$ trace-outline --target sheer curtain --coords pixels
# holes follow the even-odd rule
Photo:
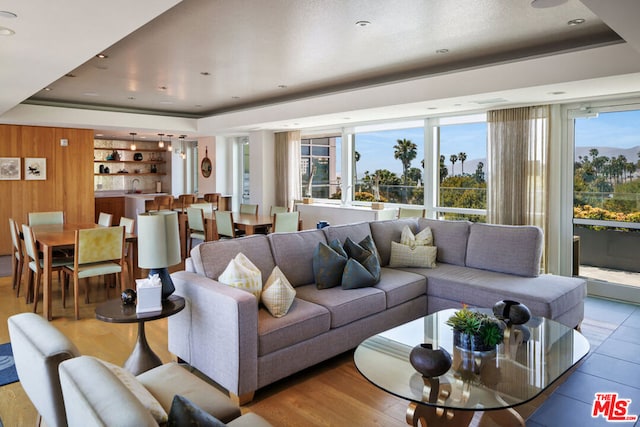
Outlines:
[[[488,153],[490,169],[487,208],[487,222],[496,224],[517,225],[535,225],[541,227],[545,234],[545,247],[548,225],[548,183],[549,119],[549,105],[489,111],[487,114],[488,128]]]
[[[279,206],[285,206],[292,210],[294,201],[301,199],[301,172],[300,168],[301,146],[300,131],[292,131],[290,132],[275,133],[275,173],[276,177],[275,188],[276,204]]]

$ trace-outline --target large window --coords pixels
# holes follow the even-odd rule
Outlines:
[[[302,194],[305,197],[322,198],[329,198],[337,193],[339,199],[340,142],[341,138],[336,136],[325,136],[321,137],[305,138],[301,140],[301,158]]]

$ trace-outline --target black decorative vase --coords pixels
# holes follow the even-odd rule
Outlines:
[[[503,300],[496,303],[493,307],[493,312],[496,317],[514,325],[518,325],[526,323],[531,317],[531,313],[527,306],[516,301],[508,300]]]
[[[122,292],[121,296],[122,302],[125,305],[134,305],[136,302],[137,294],[135,290],[131,289],[126,289]]]
[[[450,369],[452,362],[451,356],[445,349],[441,348],[434,350],[431,343],[424,343],[414,347],[410,353],[409,359],[413,367],[421,374],[425,377],[436,377],[444,374]]]

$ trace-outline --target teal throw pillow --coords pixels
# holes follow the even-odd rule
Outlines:
[[[344,268],[347,262],[347,257],[339,242],[333,241],[328,245],[322,242],[319,243],[313,255],[313,268],[316,285],[318,289],[325,289],[341,285]]]
[[[381,269],[375,246],[369,235],[359,243],[355,243],[349,238],[347,238],[344,245],[345,251],[349,256],[348,260],[343,273],[341,285],[343,289],[352,289],[372,286],[376,284],[380,281]]]
[[[167,427],[192,427],[196,426],[211,427],[224,427],[227,425],[222,422],[193,403],[184,397],[179,395],[175,395],[172,404],[168,418]]]

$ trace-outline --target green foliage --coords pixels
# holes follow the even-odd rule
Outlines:
[[[640,222],[640,212],[636,211],[627,214],[627,213],[616,211],[612,211],[605,209],[588,205],[578,206],[574,207],[574,218],[601,220],[609,221],[632,222]],[[587,227],[596,230],[602,230],[608,228],[601,226],[589,226]],[[633,229],[621,229],[628,231],[637,231]]]
[[[440,189],[440,205],[444,207],[474,208],[481,209],[486,209],[486,182],[477,182],[474,176],[467,175],[463,176],[458,175],[445,178],[441,184]]]
[[[499,321],[487,314],[471,310],[466,306],[462,309],[457,311],[445,322],[455,330],[470,335],[479,335],[482,339],[485,345],[490,346],[494,346],[500,343],[503,339],[503,330]]]

